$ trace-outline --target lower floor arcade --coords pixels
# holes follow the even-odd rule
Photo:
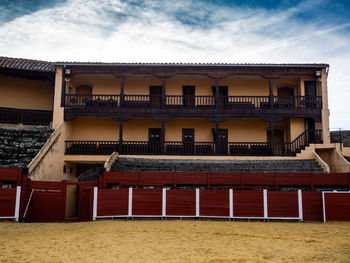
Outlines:
[[[110,118],[92,118],[77,118],[69,122],[69,138],[66,142],[66,154],[70,155],[83,154],[109,154],[115,151],[123,154],[138,155],[157,154],[180,155],[229,155],[252,156],[267,156],[271,155],[286,156],[292,156],[310,143],[318,143],[322,141],[322,132],[318,129],[321,124],[302,118],[287,118],[274,122],[269,122],[259,119],[230,119],[220,122],[213,122],[203,118],[175,118],[166,122],[157,121],[152,118],[135,118],[125,121],[115,121]]]

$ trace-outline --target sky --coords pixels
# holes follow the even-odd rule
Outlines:
[[[350,1],[324,0],[264,0],[138,0],[0,0],[0,56],[15,57],[53,61],[110,62],[149,62],[256,63],[330,63],[328,87],[331,129],[350,129],[350,71],[350,29]]]

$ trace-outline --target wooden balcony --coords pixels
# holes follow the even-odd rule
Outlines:
[[[108,155],[113,152],[117,152],[128,155],[180,155],[203,156],[212,156],[216,155],[225,156],[269,156],[273,155],[278,156],[294,156],[311,143],[322,143],[322,131],[318,130],[311,131],[306,131],[299,136],[294,141],[285,143],[255,142],[229,142],[226,144],[217,144],[214,142],[199,142],[189,143],[178,141],[151,142],[145,141],[66,141],[66,150],[65,154],[72,155]]]
[[[17,109],[11,108],[0,108],[0,123],[8,123],[19,124],[19,123],[27,125],[49,125],[52,120],[52,111],[36,110]]]
[[[65,119],[69,120],[79,116],[108,116],[122,119],[123,116],[140,117],[153,117],[159,115],[164,116],[168,119],[172,117],[205,117],[219,115],[223,118],[236,117],[263,117],[269,115],[274,115],[282,117],[312,117],[319,120],[321,116],[322,100],[321,96],[291,96],[287,97],[275,96],[224,96],[219,97],[211,96],[193,96],[171,95],[161,96],[139,95],[87,95],[65,94]]]

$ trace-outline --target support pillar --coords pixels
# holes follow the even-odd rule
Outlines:
[[[273,109],[274,105],[274,101],[273,88],[273,79],[271,78],[269,78],[269,104],[271,109]]]
[[[123,151],[123,122],[124,121],[120,120],[119,135],[119,153],[120,155]]]
[[[120,80],[121,80],[120,95],[120,105],[121,107],[124,103],[124,77],[121,77]]]
[[[215,154],[218,155],[219,153],[219,145],[218,141],[219,135],[219,123],[220,122],[216,121],[215,136]]]
[[[219,80],[217,77],[215,80],[215,100],[216,108],[219,108],[220,104],[219,91]]]
[[[64,107],[65,106],[66,84],[65,77],[66,79],[66,66],[63,67],[62,78],[62,84],[61,89],[62,87],[61,98],[61,107]]]
[[[166,105],[166,79],[164,76],[162,79],[162,83],[161,98],[161,106],[163,109]]]
[[[272,121],[270,121],[270,141],[271,151],[271,155],[275,155],[275,148],[274,133],[274,122]]]
[[[165,122],[161,122],[161,139],[160,137],[161,141],[161,154],[164,154],[165,152]]]

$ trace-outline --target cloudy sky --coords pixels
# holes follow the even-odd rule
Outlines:
[[[350,1],[324,0],[306,0],[302,1],[290,0],[216,0],[61,0],[0,0],[0,56],[19,57],[55,61],[145,62],[229,62],[233,63],[244,62],[267,63],[330,63],[329,82],[329,106],[331,110],[331,128],[339,128],[350,129],[350,54]]]

